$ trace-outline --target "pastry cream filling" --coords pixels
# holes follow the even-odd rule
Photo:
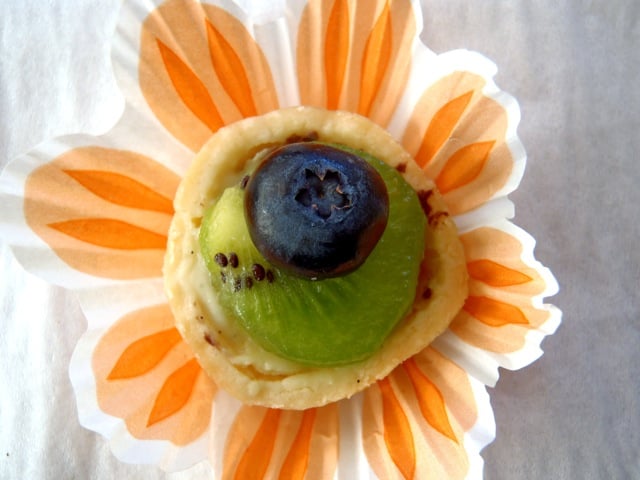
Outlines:
[[[250,367],[257,373],[270,376],[296,373],[307,369],[303,365],[286,359],[265,350],[257,344],[251,338],[234,318],[227,316],[220,304],[211,285],[210,275],[200,255],[195,254],[190,256],[182,262],[176,273],[176,277],[179,282],[189,283],[194,286],[194,298],[207,313],[208,328],[218,333],[216,340],[218,347],[227,355],[230,362],[239,368]]]

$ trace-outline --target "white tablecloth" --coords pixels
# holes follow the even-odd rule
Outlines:
[[[486,479],[640,479],[640,252],[640,196],[637,184],[640,178],[640,3],[627,0],[596,1],[476,1],[422,0],[426,7],[424,39],[435,52],[464,48],[480,51],[499,66],[498,85],[518,99],[523,113],[519,133],[528,153],[527,169],[519,190],[511,196],[516,205],[516,222],[538,239],[537,257],[555,273],[562,291],[551,300],[564,311],[563,323],[557,333],[543,342],[544,357],[520,372],[503,372],[496,389],[490,389],[497,425],[497,439],[484,451]],[[67,369],[72,351],[86,324],[74,297],[22,271],[4,243],[0,243],[0,479],[210,478],[204,465],[178,474],[166,474],[155,468],[124,465],[114,458],[101,437],[80,427]],[[93,0],[54,2],[6,0],[0,3],[0,167],[48,138],[79,131],[95,134],[108,130],[121,112],[123,101],[113,79],[109,62],[109,42],[117,20],[118,3]]]

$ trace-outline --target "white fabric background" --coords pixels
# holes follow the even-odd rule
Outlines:
[[[480,51],[499,66],[498,85],[518,99],[523,113],[519,133],[529,156],[522,187],[511,197],[516,203],[516,222],[538,239],[537,257],[555,273],[562,290],[552,301],[564,311],[563,323],[557,333],[543,342],[544,357],[520,372],[504,372],[491,396],[497,423],[497,440],[484,451],[486,479],[640,479],[640,252],[640,196],[636,182],[640,181],[640,3],[627,0],[597,1],[423,0],[426,7],[424,41],[437,52],[460,48]],[[66,367],[75,344],[86,324],[75,300],[67,293],[23,272],[4,243],[0,244],[0,479],[102,479],[119,478],[164,479],[211,478],[203,465],[179,474],[166,474],[153,467],[125,466],[112,456],[103,438],[80,427]],[[108,130],[120,113],[123,102],[111,74],[108,51],[120,3],[95,0],[70,1],[4,0],[0,3],[0,167],[44,140],[67,133],[83,132],[95,134]]]

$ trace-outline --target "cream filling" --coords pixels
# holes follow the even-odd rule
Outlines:
[[[188,249],[189,255],[185,255],[174,273],[177,282],[191,285],[195,301],[205,313],[204,317],[205,327],[213,336],[221,349],[233,365],[240,368],[250,367],[258,373],[271,376],[276,375],[289,375],[305,370],[304,366],[281,357],[265,350],[254,341],[234,318],[227,316],[219,302],[210,280],[210,274],[200,253],[198,239],[199,229],[194,229],[191,234],[185,235],[185,250]],[[189,254],[193,250],[195,254]]]

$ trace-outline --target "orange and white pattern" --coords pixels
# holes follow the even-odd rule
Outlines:
[[[389,376],[365,392],[363,433],[365,450],[375,471],[380,478],[390,479],[425,478],[465,478],[469,472],[469,456],[464,444],[465,433],[473,427],[478,417],[478,411],[470,380],[464,371],[433,348],[427,348],[395,369]]]
[[[517,187],[524,170],[525,154],[515,132],[520,116],[516,102],[493,84],[495,66],[478,54],[459,51],[436,55],[419,42],[423,17],[418,0],[286,0],[285,9],[257,19],[230,0],[145,2],[134,0],[124,3],[112,61],[127,103],[120,122],[102,138],[79,135],[51,141],[12,163],[3,174],[2,198],[9,208],[2,219],[19,260],[32,272],[77,292],[88,321],[88,331],[78,344],[70,368],[82,424],[108,437],[115,454],[127,462],[154,463],[172,472],[209,458],[217,479],[304,479],[369,478],[372,473],[380,479],[473,478],[482,477],[481,449],[494,438],[495,426],[485,386],[496,384],[499,367],[518,369],[538,358],[543,337],[556,331],[561,313],[542,300],[558,291],[553,275],[533,258],[534,239],[508,221],[514,208],[506,196]],[[431,346],[396,368],[389,376],[351,399],[308,411],[287,411],[241,405],[222,391],[204,373],[177,331],[162,292],[161,266],[176,188],[194,153],[218,129],[237,120],[296,104],[358,112],[391,131],[436,183],[460,229],[470,280],[470,296],[447,332]]]

